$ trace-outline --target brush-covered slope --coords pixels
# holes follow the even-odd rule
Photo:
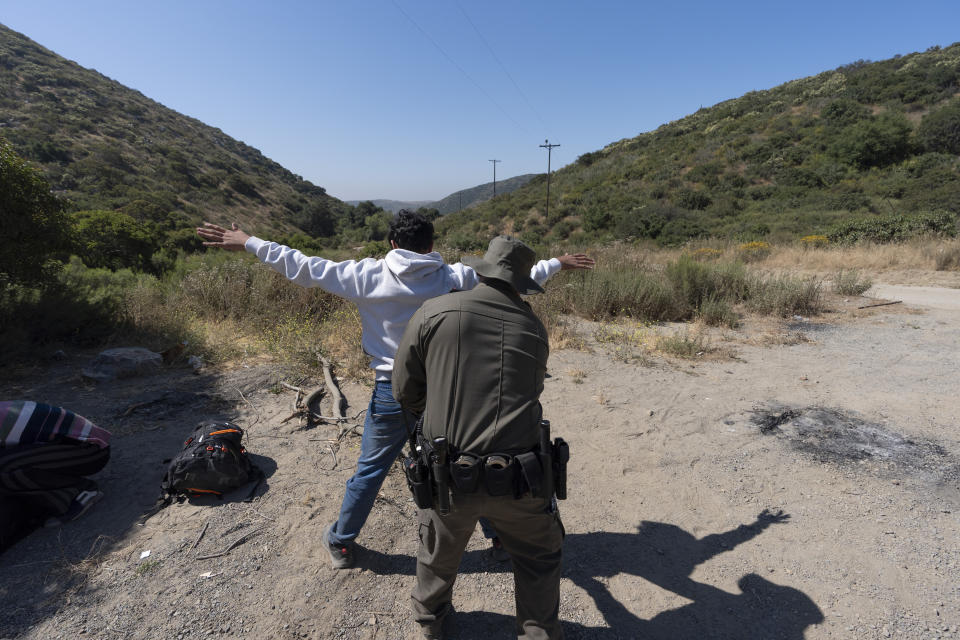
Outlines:
[[[135,218],[180,225],[193,223],[202,217],[217,220],[235,220],[256,231],[296,232],[303,229],[315,235],[330,235],[346,206],[325,193],[324,189],[300,178],[252,148],[207,125],[176,112],[92,70],[86,69],[48,50],[0,24],[0,132],[19,154],[43,169],[55,192],[67,199],[70,210],[122,210]]]
[[[494,197],[494,183],[490,182],[456,192],[427,206],[438,210],[441,215],[445,215],[489,201]],[[512,192],[527,184],[534,178],[537,174],[525,174],[501,180],[496,181],[496,193],[498,197]]]
[[[947,212],[947,219],[960,210],[960,43],[878,62],[858,62],[715,105],[636,137],[621,140],[584,156],[551,176],[549,216],[546,210],[546,176],[540,175],[525,187],[467,211],[444,218],[439,228],[450,244],[469,249],[493,232],[510,232],[536,243],[563,240],[582,242],[619,238],[651,238],[666,245],[705,235],[752,239],[771,235],[785,238],[823,232],[850,219]]]

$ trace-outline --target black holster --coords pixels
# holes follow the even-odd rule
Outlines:
[[[434,505],[431,483],[430,469],[422,455],[408,455],[403,460],[403,467],[407,483],[417,507],[423,509],[431,509]]]
[[[554,481],[554,492],[558,500],[563,500],[567,498],[567,464],[570,456],[569,445],[561,437],[555,438],[552,446],[553,450],[552,462]]]

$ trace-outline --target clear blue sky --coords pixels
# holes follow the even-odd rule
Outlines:
[[[432,200],[492,180],[493,159],[499,159],[497,178],[546,171],[545,138],[562,146],[553,150],[554,170],[616,140],[633,136],[712,104],[861,59],[878,60],[960,41],[960,0],[808,0],[804,2],[735,1],[640,2],[635,0],[340,0],[336,2],[169,0],[165,2],[26,0],[3,3],[0,22],[63,56],[114,79],[171,108],[219,128],[342,199]]]

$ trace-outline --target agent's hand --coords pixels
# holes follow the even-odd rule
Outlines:
[[[557,258],[561,264],[561,270],[580,269],[592,269],[596,263],[593,259],[582,253],[577,254],[565,254]]]
[[[196,229],[198,235],[205,240],[202,245],[212,247],[218,247],[226,250],[235,251],[240,251],[244,250],[246,241],[250,236],[241,230],[236,223],[231,224],[233,229],[229,230],[205,221],[204,226]]]

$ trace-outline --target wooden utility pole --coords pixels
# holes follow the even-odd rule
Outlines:
[[[495,159],[488,160],[493,163],[493,196],[495,199],[496,193],[496,164],[502,161],[501,160]]]
[[[550,144],[548,139],[546,139],[545,144],[539,145],[542,148],[546,148],[548,151],[548,166],[547,189],[545,218],[549,216],[550,187],[551,160],[552,148],[561,146],[558,144]]]

